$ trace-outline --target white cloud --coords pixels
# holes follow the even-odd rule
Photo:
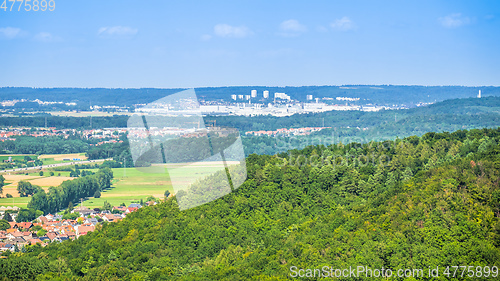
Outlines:
[[[321,25],[316,27],[316,31],[321,32],[326,32],[329,30],[324,26]]]
[[[467,17],[462,16],[460,13],[454,13],[456,14],[451,14],[444,17],[442,17],[438,18],[438,20],[444,28],[456,28],[470,23],[470,19]]]
[[[284,21],[280,24],[280,28],[282,31],[299,32],[303,32],[307,31],[307,29],[304,25],[300,24],[297,20],[291,19],[289,20]]]
[[[214,32],[216,36],[222,37],[243,38],[248,36],[252,34],[251,30],[244,26],[233,26],[226,24],[218,24],[214,26]]]
[[[114,26],[110,27],[101,27],[98,31],[98,35],[102,37],[130,37],[135,35],[138,33],[138,29],[125,26]]]
[[[0,28],[0,38],[12,39],[21,35],[21,30],[20,28],[6,27],[4,28]]]
[[[353,21],[348,17],[344,17],[340,19],[337,19],[333,22],[330,25],[331,28],[335,30],[342,31],[346,31],[354,29],[356,27]]]
[[[282,31],[278,34],[285,37],[294,37],[298,36],[302,33],[307,31],[307,28],[296,20],[292,19],[289,20],[283,21],[280,25],[280,31]]]
[[[59,41],[62,39],[56,36],[55,36],[48,32],[41,32],[37,34],[36,34],[34,38],[39,41],[44,42],[48,42]]]
[[[203,35],[199,38],[203,41],[207,41],[211,39],[212,37],[212,36],[208,34],[205,34]]]

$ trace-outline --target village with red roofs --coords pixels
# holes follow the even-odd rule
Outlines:
[[[50,243],[59,243],[68,240],[73,240],[96,230],[96,227],[105,222],[110,223],[120,221],[129,214],[144,206],[134,203],[127,206],[114,206],[111,210],[90,209],[84,206],[80,206],[73,209],[70,213],[79,215],[76,219],[63,219],[63,215],[57,215],[49,214],[39,217],[31,222],[9,222],[10,228],[4,230],[0,230],[0,252],[10,251],[11,252],[23,251],[26,246],[40,244],[43,248]],[[18,207],[0,207],[0,214],[5,218],[5,213]],[[156,201],[148,201],[143,205],[147,206],[157,205]],[[14,213],[12,218],[15,219]]]

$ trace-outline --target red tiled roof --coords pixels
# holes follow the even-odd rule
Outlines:
[[[56,233],[50,232],[45,235],[51,240],[52,240],[58,235],[54,234]]]
[[[22,223],[18,223],[17,226],[21,228],[27,229],[31,228],[33,224],[30,222],[20,222]]]
[[[31,245],[35,245],[37,243],[41,243],[43,242],[39,239],[30,239],[29,242]]]
[[[94,231],[95,227],[93,226],[82,225],[78,227],[78,233],[80,234],[89,232]]]

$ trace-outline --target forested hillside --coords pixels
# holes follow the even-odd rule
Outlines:
[[[341,128],[350,127],[369,128],[384,124],[391,124],[418,125],[423,121],[418,118],[428,117],[428,122],[424,118],[424,122],[431,124],[438,123],[447,124],[450,120],[455,120],[458,116],[465,126],[474,125],[481,125],[480,121],[489,121],[488,126],[494,122],[498,122],[500,117],[500,97],[488,97],[480,99],[474,98],[448,100],[430,105],[411,109],[393,110],[382,110],[377,112],[355,111],[332,111],[321,113],[315,113],[289,116],[285,117],[263,116],[248,117],[244,116],[229,116],[211,117],[217,119],[217,124],[237,128],[243,132],[259,130],[275,130],[279,128],[291,128],[327,126]],[[407,129],[411,129],[410,125]]]
[[[415,135],[420,136],[428,132],[449,132],[466,129],[485,128],[496,128],[500,122],[500,97],[487,97],[481,99],[473,98],[448,100],[428,106],[404,110],[387,110],[376,112],[370,112],[352,111],[348,112],[338,111],[287,117],[276,117],[264,116],[248,118],[242,117],[218,117],[217,124],[232,126],[238,128],[242,131],[257,130],[273,130],[277,128],[304,127],[318,127],[322,126],[331,127],[307,136],[285,136],[279,135],[274,137],[262,136],[247,136],[242,139],[247,153],[268,154],[273,154],[293,149],[299,149],[309,145],[357,142],[366,143],[372,141],[380,141],[406,137]]]
[[[118,115],[110,117],[92,117],[92,126],[90,126],[90,117],[74,117],[52,116],[48,114],[41,115],[31,115],[27,117],[4,117],[0,118],[0,126],[40,127],[45,127],[46,123],[48,127],[54,127],[58,129],[88,129],[92,128],[96,129],[103,128],[107,128],[126,127],[128,116]]]
[[[3,280],[284,280],[290,278],[292,265],[298,268],[345,268],[360,266],[397,269],[457,266],[500,266],[500,128],[443,133],[429,133],[392,141],[315,146],[278,155],[250,155],[247,159],[248,179],[237,191],[202,206],[180,212],[174,197],[156,206],[142,208],[118,223],[106,224],[97,231],[73,241],[50,245],[44,248],[37,246],[29,247],[27,253],[15,253],[0,261],[0,272]]]

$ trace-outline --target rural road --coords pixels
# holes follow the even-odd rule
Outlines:
[[[0,170],[0,173],[17,172],[22,171],[39,170],[49,168],[64,166],[68,166],[78,164],[86,164],[99,162],[103,162],[106,160],[111,160],[109,159],[97,159],[95,160],[74,161],[73,161],[65,163],[61,163],[55,164],[46,165],[31,167],[20,168],[4,170]]]

